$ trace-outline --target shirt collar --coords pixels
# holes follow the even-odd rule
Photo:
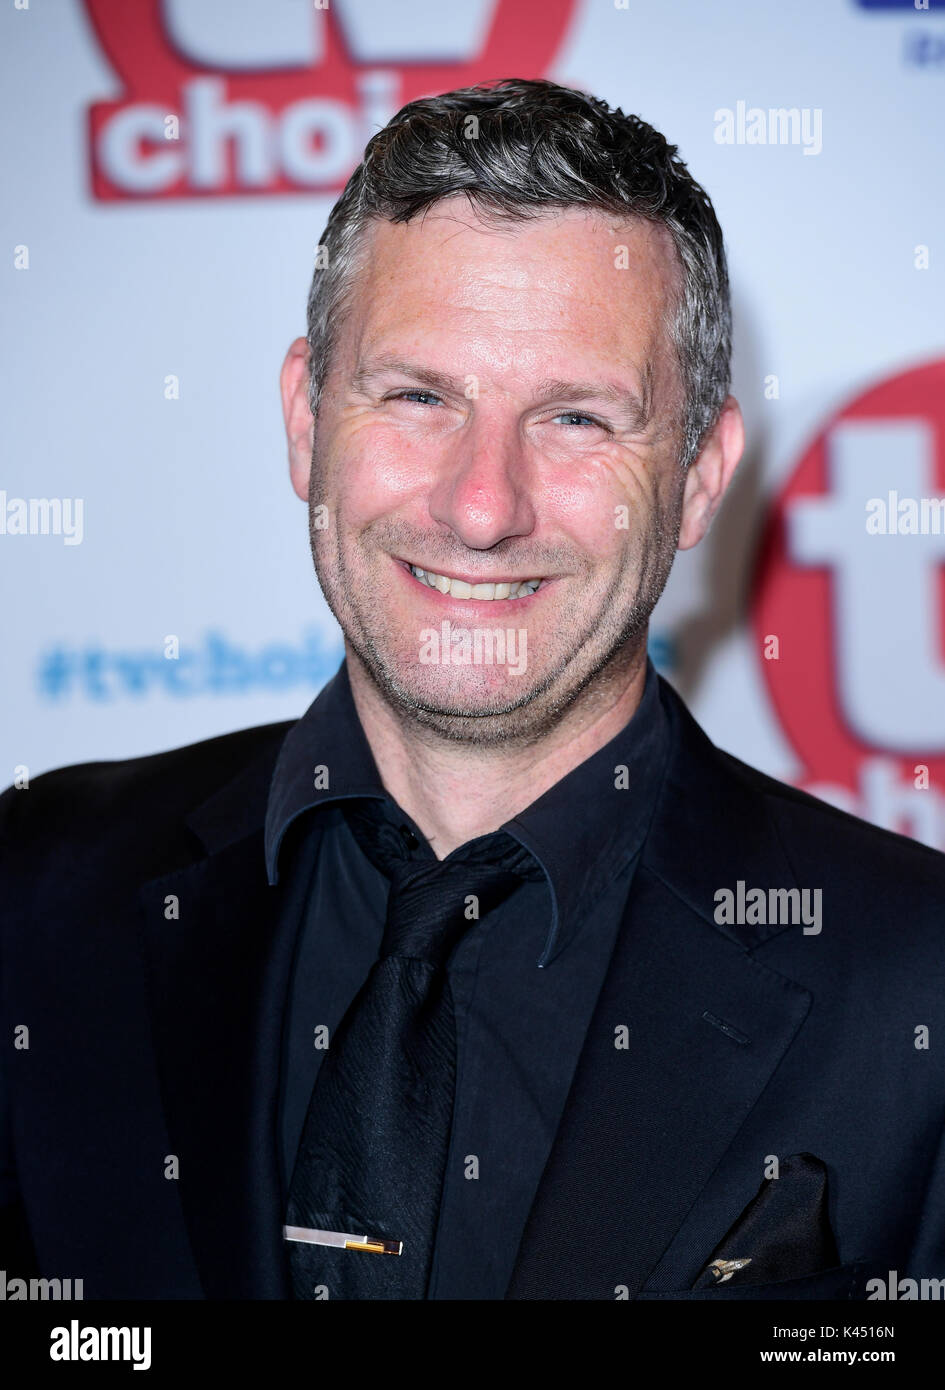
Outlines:
[[[655,669],[648,658],[643,696],[632,718],[613,739],[551,787],[524,810],[500,827],[528,849],[544,872],[551,892],[552,918],[539,966],[546,966],[563,951],[603,891],[640,851],[650,822],[668,751],[668,727]],[[284,739],[274,770],[266,809],[265,852],[269,883],[278,883],[280,846],[291,823],[308,810],[352,797],[374,797],[393,802],[385,789],[355,707],[345,662]],[[414,823],[398,809],[405,822]]]

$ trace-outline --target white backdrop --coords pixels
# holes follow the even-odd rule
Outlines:
[[[302,331],[314,247],[337,191],[377,122],[451,71],[480,78],[542,75],[590,90],[659,127],[710,193],[727,238],[736,323],[734,390],[745,413],[750,443],[732,496],[705,545],[680,557],[653,624],[653,653],[714,739],[745,760],[945,848],[945,537],[931,533],[881,537],[866,531],[863,503],[894,488],[909,497],[945,495],[945,180],[945,17],[940,6],[857,0],[472,0],[450,7],[423,0],[252,0],[8,0],[0,12],[4,116],[0,552],[4,600],[0,783],[67,763],[145,753],[302,712],[340,659],[340,637],[316,587],[303,507],[289,487],[276,382],[286,345]],[[184,113],[176,144],[159,134],[167,112]],[[756,567],[764,526],[770,526],[764,581]],[[180,639],[181,662],[163,659],[167,636]],[[230,168],[223,132],[236,133],[236,161]],[[882,382],[884,392],[834,419]],[[45,535],[36,499],[51,501]],[[767,113],[796,110],[781,129]],[[880,709],[868,730],[856,710]]]

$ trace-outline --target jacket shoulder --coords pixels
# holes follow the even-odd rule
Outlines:
[[[898,894],[899,916],[920,900],[926,915],[932,892],[937,901],[945,891],[945,854],[910,837],[876,825],[756,769],[714,744],[672,686],[662,679],[661,688],[675,734],[670,772],[675,812],[686,831],[729,866],[743,865],[742,878],[756,865],[771,864],[772,833],[799,884],[842,886],[848,903],[861,905],[868,915],[891,906]],[[669,864],[672,846],[662,856]]]
[[[908,836],[877,825],[759,771],[717,747],[714,751],[732,777],[736,777],[748,790],[761,798],[774,822],[785,852],[795,863],[822,864],[831,868],[831,876],[855,873],[860,883],[895,880],[901,886],[904,878],[923,891],[934,885],[941,891],[945,890],[945,853]]]
[[[107,840],[113,849],[123,840],[137,843],[146,832],[172,839],[172,827],[181,825],[185,816],[241,775],[254,769],[260,790],[265,790],[283,740],[294,720],[248,728],[158,753],[125,759],[89,762],[62,767],[39,775],[24,790],[9,786],[0,797],[0,843],[5,861],[42,843],[52,853],[70,843],[74,851],[84,843],[97,847]]]

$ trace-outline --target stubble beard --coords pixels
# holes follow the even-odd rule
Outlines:
[[[643,658],[650,616],[666,584],[674,558],[680,525],[680,508],[671,517],[659,501],[650,522],[639,537],[637,568],[639,578],[633,599],[621,609],[615,600],[624,573],[620,571],[598,605],[598,623],[604,615],[604,629],[595,638],[596,627],[578,626],[582,615],[576,604],[561,614],[558,625],[561,632],[582,632],[581,638],[540,680],[519,697],[486,709],[471,710],[426,700],[401,682],[370,626],[369,607],[351,599],[356,592],[334,524],[325,530],[315,526],[315,470],[313,466],[309,508],[311,549],[317,578],[328,606],[342,629],[348,648],[396,718],[414,732],[423,731],[433,739],[484,747],[525,747],[541,742],[579,701],[605,700],[627,683]],[[590,659],[581,661],[581,654],[590,646]]]

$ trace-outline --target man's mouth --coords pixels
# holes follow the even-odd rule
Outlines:
[[[543,582],[542,578],[518,580],[505,582],[484,582],[474,583],[424,570],[412,564],[408,564],[409,572],[421,582],[445,595],[449,595],[455,598],[488,601],[523,598],[535,593]]]

